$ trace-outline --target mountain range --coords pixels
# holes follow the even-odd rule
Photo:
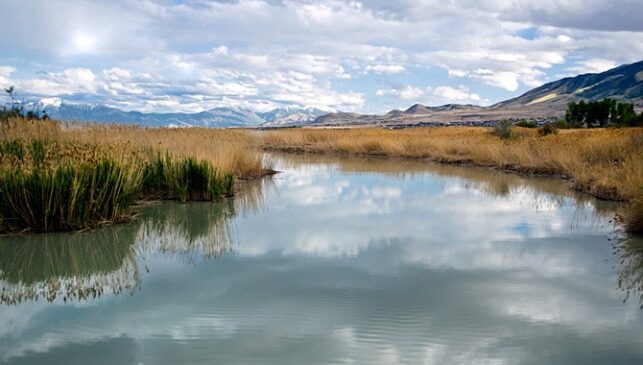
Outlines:
[[[149,127],[250,127],[264,124],[277,126],[311,122],[319,116],[326,113],[318,109],[293,106],[278,108],[262,113],[243,108],[221,107],[197,113],[146,113],[135,111],[126,111],[103,105],[97,105],[70,103],[63,102],[59,99],[42,99],[36,107],[54,119],[70,121],[89,121],[105,123],[118,123],[139,125]]]
[[[390,127],[400,127],[418,125],[451,125],[455,124],[476,125],[492,124],[499,120],[506,119],[514,120],[521,119],[536,121],[547,121],[563,118],[569,101],[596,100],[608,97],[621,101],[633,103],[638,111],[643,109],[643,60],[635,63],[620,66],[601,73],[575,76],[548,83],[527,92],[517,97],[486,107],[472,105],[450,104],[434,107],[416,104],[403,111],[393,110],[383,115],[367,115],[351,113],[332,113],[321,116],[306,125],[321,126],[379,125]]]
[[[439,106],[428,106],[416,104],[405,110],[393,110],[385,114],[375,115],[340,112],[328,113],[318,109],[289,106],[265,112],[255,112],[248,109],[229,107],[221,107],[197,113],[145,113],[134,111],[126,111],[103,105],[71,104],[55,99],[43,99],[37,107],[54,119],[134,124],[145,126],[166,127],[197,126],[202,127],[242,127],[329,126],[377,125],[391,127],[401,127],[417,125],[449,125],[453,124],[480,125],[490,124],[503,119],[524,119],[538,121],[554,120],[564,116],[567,103],[580,100],[596,100],[608,97],[633,103],[639,111],[643,108],[643,60],[632,64],[623,65],[601,73],[579,75],[544,84],[517,97],[486,107],[474,105],[450,104]]]

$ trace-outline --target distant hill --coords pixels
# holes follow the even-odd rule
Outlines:
[[[439,106],[431,107],[426,106],[419,104],[415,104],[403,112],[405,114],[425,114],[437,112],[456,111],[471,111],[480,110],[484,107],[468,104],[447,104]],[[390,114],[390,112],[386,114]]]
[[[643,97],[643,61],[635,63],[620,66],[598,74],[587,74],[566,78],[540,86],[518,97],[496,104],[492,108],[515,106],[527,106],[539,104],[550,105],[557,105],[574,100],[596,100],[608,97],[623,100],[628,100],[639,103]]]
[[[410,107],[403,112],[403,114],[408,115],[427,114],[432,112],[431,108],[428,107],[421,104],[414,104],[414,105]]]
[[[503,119],[525,119],[537,121],[553,120],[563,117],[568,103],[573,100],[596,100],[608,97],[633,103],[639,110],[643,108],[643,60],[632,64],[625,65],[597,74],[588,74],[570,77],[546,84],[527,92],[520,96],[486,107],[471,105],[450,104],[439,106],[428,106],[416,104],[403,111],[394,110],[382,115],[366,115],[350,113],[332,113],[321,116],[308,124],[312,126],[339,126],[362,125],[399,126],[442,124],[464,124],[479,125],[490,124]]]

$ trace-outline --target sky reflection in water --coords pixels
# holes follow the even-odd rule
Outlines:
[[[61,234],[0,239],[0,276],[4,303],[0,308],[0,362],[16,364],[130,363],[134,364],[219,363],[636,363],[643,361],[643,319],[638,300],[641,271],[640,241],[613,243],[607,240],[615,237],[610,220],[617,206],[571,192],[562,181],[540,178],[527,178],[495,171],[393,160],[271,155],[276,167],[284,172],[271,179],[247,186],[243,195],[222,204],[181,204],[168,202],[148,207],[137,223],[80,234]],[[618,287],[619,279],[634,292],[624,304],[626,292]]]

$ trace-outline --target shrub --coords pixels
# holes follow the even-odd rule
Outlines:
[[[516,123],[515,126],[519,127],[528,128],[536,128],[537,126],[537,124],[536,123],[532,121],[527,121],[523,120]]]
[[[564,120],[559,120],[555,122],[554,121],[553,125],[555,128],[560,129],[568,129],[572,127]]]
[[[556,134],[559,132],[558,131],[554,125],[550,123],[547,123],[538,128],[538,133],[543,136],[549,135],[552,134]]]
[[[493,130],[493,133],[497,136],[503,139],[508,139],[512,137],[513,136],[512,127],[512,123],[508,120],[504,120],[497,122]]]

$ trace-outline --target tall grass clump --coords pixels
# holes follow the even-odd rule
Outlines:
[[[537,129],[538,133],[543,136],[545,136],[553,134],[557,134],[558,132],[557,128],[551,123],[546,123]]]
[[[493,130],[493,134],[494,134],[502,139],[508,139],[512,137],[513,135],[512,129],[512,125],[511,121],[507,120],[502,120],[498,122],[497,122]]]
[[[164,131],[160,143],[119,141],[102,138],[110,130],[98,128],[100,134],[93,134],[94,128],[43,120],[11,119],[0,124],[0,233],[28,231],[46,232],[51,231],[78,230],[110,222],[121,221],[131,216],[130,207],[136,200],[147,198],[175,199],[183,201],[210,200],[232,195],[235,177],[247,177],[259,175],[261,170],[253,162],[253,152],[242,158],[237,155],[241,145],[234,144],[234,155],[217,159],[196,153],[192,155],[183,150],[177,151],[162,144],[172,139],[172,131]],[[140,139],[146,135],[142,129],[133,129]],[[240,135],[234,133],[234,138],[241,140]],[[155,135],[157,131],[152,129],[149,135]],[[114,127],[115,134],[119,133],[119,127]]]
[[[232,174],[223,174],[214,166],[206,160],[199,161],[191,157],[175,159],[169,154],[158,153],[151,156],[143,170],[142,192],[150,196],[168,199],[178,199],[182,201],[195,201],[212,200],[225,195],[232,195],[232,191],[234,178]]]
[[[24,170],[20,169],[3,169],[0,173],[0,232],[13,232],[27,229],[40,232],[80,229],[107,221],[115,221],[119,219],[134,200],[138,186],[138,176],[132,173],[134,169],[128,169],[113,160],[106,159],[92,163],[84,163],[77,166],[69,165],[57,166],[53,168]]]

